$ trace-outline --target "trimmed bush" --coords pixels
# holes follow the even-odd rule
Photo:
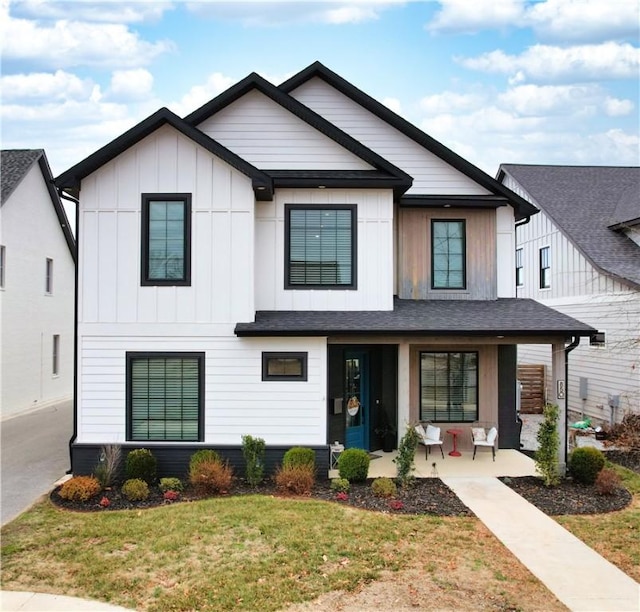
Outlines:
[[[621,486],[621,480],[618,474],[612,468],[603,468],[597,475],[595,482],[595,486],[596,490],[599,495],[613,495]]]
[[[283,466],[276,471],[274,478],[277,490],[282,493],[298,495],[307,495],[311,493],[315,480],[315,470],[313,466],[307,465],[295,465]]]
[[[251,486],[255,486],[262,482],[264,473],[265,441],[261,438],[254,438],[248,434],[242,437],[242,450],[245,461],[245,476],[247,483]]]
[[[283,456],[282,466],[285,467],[310,466],[311,468],[315,468],[315,451],[312,449],[304,447],[291,447]]]
[[[231,486],[233,478],[233,471],[231,467],[228,463],[223,463],[219,460],[203,460],[197,462],[190,468],[189,479],[194,488],[199,495],[205,496],[209,496],[228,492]]]
[[[598,474],[603,468],[605,464],[605,459],[604,455],[600,450],[593,447],[580,447],[575,449],[570,453],[568,465],[571,476],[578,482],[585,484],[594,484]]]
[[[70,479],[64,483],[59,491],[59,496],[64,499],[80,502],[85,502],[101,492],[102,488],[98,479],[93,476],[77,476]]]
[[[371,486],[373,494],[377,497],[386,498],[392,498],[396,496],[397,492],[397,488],[395,483],[391,478],[382,477],[374,480]]]
[[[414,425],[408,425],[405,433],[400,441],[396,458],[393,460],[397,467],[397,476],[399,481],[402,486],[408,486],[413,479],[414,460],[417,447],[419,443],[419,437]]]
[[[192,454],[190,458],[189,469],[190,472],[196,465],[202,462],[211,462],[222,463],[222,460],[219,454],[215,451],[211,449],[201,449]]]
[[[331,491],[342,492],[347,493],[350,489],[350,484],[348,480],[343,478],[335,478],[331,480],[330,487]]]
[[[149,496],[149,486],[145,480],[138,478],[126,480],[122,487],[122,494],[130,501],[141,501],[147,499]]]
[[[179,492],[183,492],[184,488],[182,481],[178,478],[172,477],[167,477],[162,479],[161,477],[159,487],[163,493],[169,490]]]
[[[338,469],[340,478],[344,478],[351,482],[364,482],[367,478],[370,461],[370,458],[366,450],[355,448],[350,448],[342,452],[338,458]]]
[[[536,471],[540,474],[546,486],[555,486],[559,484],[560,478],[558,452],[560,441],[558,430],[559,407],[548,403],[543,409],[543,420],[540,426],[536,437],[539,447],[535,454],[534,458]]]
[[[133,450],[128,453],[125,464],[125,473],[128,480],[135,479],[139,479],[144,480],[150,486],[154,485],[157,479],[157,460],[150,450],[142,448]]]

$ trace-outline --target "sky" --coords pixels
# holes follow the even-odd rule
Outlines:
[[[317,60],[492,176],[496,175],[500,163],[595,165],[640,165],[640,4],[635,0],[418,0],[255,1],[119,0],[0,0],[1,103],[0,110],[2,148],[44,148],[55,176],[74,165],[164,105],[183,117],[254,71],[277,85]]]

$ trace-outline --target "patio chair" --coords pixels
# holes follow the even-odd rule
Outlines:
[[[495,448],[498,432],[496,427],[492,427],[487,431],[482,427],[472,427],[471,430],[472,440],[474,449],[473,452],[473,460],[475,460],[476,451],[478,447],[491,447],[493,461],[495,462]]]
[[[441,451],[442,458],[444,459],[444,455],[442,447],[443,442],[441,438],[441,428],[428,424],[426,430],[421,424],[417,424],[415,429],[419,436],[419,443],[425,446],[425,458],[428,458],[431,446],[438,445]]]

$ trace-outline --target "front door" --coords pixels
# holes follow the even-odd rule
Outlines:
[[[344,400],[346,404],[346,429],[345,444],[346,448],[360,448],[368,450],[369,446],[369,416],[370,412],[369,399],[369,377],[368,356],[365,351],[346,351],[344,358],[344,377],[345,385]]]

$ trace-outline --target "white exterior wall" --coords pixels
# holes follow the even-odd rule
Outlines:
[[[1,332],[0,356],[1,374],[0,416],[4,417],[22,412],[28,409],[71,398],[73,387],[74,263],[56,214],[40,168],[36,162],[0,209],[0,242],[6,250],[5,288],[0,290]],[[51,295],[45,293],[46,258],[53,259],[53,291]],[[59,374],[53,375],[53,335],[60,335]]]
[[[341,93],[319,78],[312,78],[289,94],[380,155],[412,176],[415,180],[406,194],[467,195],[485,195],[489,192],[472,180],[349,98]]]
[[[277,191],[273,202],[258,203],[256,207],[256,310],[393,310],[393,197],[392,190],[288,189]],[[357,204],[357,290],[299,290],[284,289],[284,257],[285,206],[289,203],[318,205]]]
[[[496,209],[496,263],[497,285],[497,298],[507,298],[516,297],[515,278],[515,242],[516,236],[514,211],[511,206],[504,206]]]
[[[281,106],[260,92],[252,91],[201,123],[196,127],[252,164],[261,169],[324,169],[328,170],[345,169],[373,169],[370,165]]]

